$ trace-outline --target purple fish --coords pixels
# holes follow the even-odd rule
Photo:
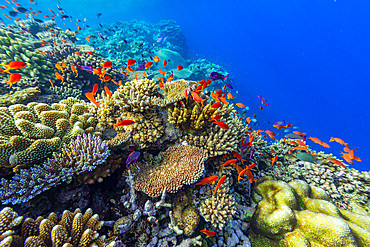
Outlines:
[[[268,101],[264,99],[263,96],[259,95],[258,94],[258,99],[261,101],[262,105],[268,106],[267,105],[269,104],[265,103]]]
[[[250,155],[249,159],[250,158],[251,160],[254,154],[255,150],[253,147],[252,147]]]
[[[101,38],[104,42],[104,39],[101,33],[98,33],[99,38]]]
[[[145,67],[145,65],[146,61],[143,61],[143,62],[139,64],[137,69],[139,70],[143,70]]]
[[[130,169],[128,168],[129,164],[134,163],[138,160],[140,153],[141,152],[136,151],[132,151],[129,155],[125,163],[126,165],[126,167],[129,171]]]
[[[233,89],[232,85],[226,82],[224,82],[226,86],[230,88],[231,89]]]
[[[75,66],[83,70],[85,70],[89,72],[93,71],[92,67],[91,66],[79,65],[74,62],[73,61],[74,66]]]
[[[225,76],[217,72],[211,72],[208,76],[213,80],[211,81],[220,80],[224,81],[225,78],[229,76]]]
[[[31,33],[31,31],[25,28],[21,27],[20,26],[21,30],[22,30],[26,32]]]
[[[155,42],[161,42],[163,39],[163,37],[158,37],[157,41]]]

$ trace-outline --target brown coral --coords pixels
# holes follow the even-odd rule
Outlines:
[[[191,184],[198,180],[198,179],[202,174],[204,170],[204,162],[208,157],[207,152],[201,149],[193,147],[181,145],[168,148],[162,155],[164,161],[162,165],[158,167],[149,167],[139,172],[138,176],[133,185],[136,190],[142,191],[151,197],[158,197],[166,187],[167,192],[174,193],[178,191],[185,184]]]

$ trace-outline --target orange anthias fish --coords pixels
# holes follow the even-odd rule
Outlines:
[[[221,105],[221,103],[219,102],[217,102],[211,105],[212,110],[213,109],[219,108]]]
[[[167,78],[166,82],[171,82],[173,78],[173,74],[172,74]]]
[[[207,177],[203,179],[199,182],[194,185],[203,185],[214,182],[215,181],[218,179],[218,176],[210,176],[208,177]]]
[[[163,66],[166,67],[167,64],[167,60],[164,60]]]
[[[229,129],[229,127],[226,123],[217,121],[213,122],[213,123],[217,124],[220,128],[225,129],[227,129],[225,130]]]
[[[230,91],[227,95],[227,99],[233,99],[234,98],[232,94],[231,93]]]
[[[346,167],[343,163],[338,160],[330,158],[328,158],[328,160],[344,168],[346,168]]]
[[[57,69],[63,73],[63,69],[59,64],[55,64],[55,66]]]
[[[195,101],[200,102],[203,106],[203,101],[207,100],[205,99],[203,99],[202,101],[202,99],[197,93],[193,92],[192,91],[191,95]]]
[[[272,131],[268,130],[265,130],[265,131],[269,136],[269,137],[275,141],[276,141],[275,135]]]
[[[167,73],[165,72],[161,69],[158,70],[160,74],[165,75]]]
[[[245,108],[246,106],[244,104],[240,103],[236,103],[237,106],[241,108]]]
[[[62,61],[62,67],[66,69],[69,67],[64,63],[66,62]]]
[[[96,95],[96,94],[98,90],[98,84],[94,84],[92,94],[95,95]]]
[[[217,184],[216,188],[211,190],[215,192],[213,194],[214,196],[216,192],[220,185],[225,181],[226,177],[227,176],[222,176],[224,177],[221,177]]]
[[[104,86],[104,87],[105,92],[110,96],[108,97],[112,98],[112,94],[110,90],[107,86]]]
[[[220,119],[222,117],[220,116],[222,115],[218,114],[214,116],[208,121],[212,121],[215,120],[216,121]]]
[[[177,67],[177,71],[179,71],[183,69],[183,67],[180,63]]]
[[[145,62],[145,67],[146,69],[152,66],[153,64],[153,62],[147,62],[146,64]]]
[[[88,92],[84,94],[86,95],[85,96],[98,108],[99,108],[99,102],[95,100],[93,93],[89,92]]]
[[[232,164],[236,162],[237,162],[238,159],[231,159],[227,161],[223,164],[222,163],[222,167],[226,167],[224,166]]]
[[[283,125],[279,124],[275,124],[272,126],[278,129],[283,129],[286,127]]]
[[[106,61],[106,63],[105,61],[103,65],[102,63],[103,68],[111,68],[112,66],[112,62],[108,61]]]
[[[125,126],[130,125],[136,123],[132,120],[123,120],[119,122],[118,123],[113,125],[115,128],[121,126]]]
[[[49,81],[52,87],[54,87],[54,83],[50,78]]]
[[[59,79],[63,81],[61,83],[65,82],[64,81],[63,77],[61,76],[59,72],[55,72],[55,76]]]
[[[207,235],[206,239],[207,238],[210,237],[214,237],[215,236],[215,232],[208,230],[205,228],[204,229],[199,232],[201,232]]]
[[[276,155],[273,159],[272,157],[272,162],[271,166],[273,166],[273,164],[277,161],[278,157]]]
[[[148,77],[146,72],[144,72],[142,73],[144,77]]]
[[[71,70],[76,74],[75,78],[76,77],[78,76],[78,72],[76,68],[71,64],[70,67],[71,65]]]
[[[158,56],[154,56],[153,58],[152,56],[153,61],[155,62],[159,62],[160,61]]]
[[[233,156],[242,162],[242,165],[244,161],[247,161],[243,159],[241,155],[237,152],[236,151],[232,151]]]
[[[12,73],[9,75],[9,79],[2,82],[5,82],[9,84],[10,85],[9,88],[14,84],[18,82],[19,82],[22,77],[20,74],[16,73]]]
[[[10,63],[6,64],[0,64],[0,65],[5,67],[5,71],[4,69],[2,73],[9,73],[9,70],[14,69],[21,69],[26,67],[27,65],[27,64],[21,61],[11,61]]]
[[[133,66],[136,62],[134,59],[129,59],[127,62],[127,67],[129,67]]]
[[[333,142],[334,141],[341,144],[342,145],[348,146],[348,143],[345,143],[342,139],[338,138],[331,137],[330,141],[328,142]]]

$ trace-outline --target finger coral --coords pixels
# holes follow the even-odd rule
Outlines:
[[[221,188],[223,189],[218,189],[216,194],[207,199],[201,204],[200,208],[200,212],[206,221],[211,223],[214,227],[218,227],[221,231],[227,222],[227,221],[231,220],[233,215],[236,211],[235,202],[231,194],[227,194],[228,188]]]
[[[351,246],[369,246],[370,242],[370,217],[367,215],[363,215],[344,210],[340,210],[331,202],[327,193],[321,188],[309,185],[305,182],[301,180],[294,180],[288,183],[281,181],[275,181],[268,177],[263,177],[252,194],[254,200],[258,203],[256,211],[253,216],[251,222],[251,230],[250,239],[253,246]]]
[[[11,245],[6,245],[10,242],[9,236],[13,233],[12,229],[20,224],[23,218],[22,216],[18,216],[18,214],[17,213],[13,211],[13,209],[9,207],[4,207],[0,212],[0,246],[9,246]]]
[[[0,167],[12,167],[22,164],[28,164],[42,159],[49,155],[59,147],[61,143],[68,143],[71,139],[83,134],[88,133],[99,135],[101,134],[95,130],[96,122],[92,114],[88,113],[87,105],[82,101],[75,101],[71,105],[69,100],[63,100],[58,104],[53,104],[50,106],[46,104],[32,102],[26,105],[19,104],[0,108],[0,134],[1,138],[0,151],[1,155],[0,162]]]
[[[156,167],[150,166],[140,171],[133,185],[136,190],[141,191],[151,197],[157,197],[162,194],[165,187],[167,192],[174,193],[181,189],[185,184],[189,185],[197,181],[199,177],[203,174],[205,161],[208,157],[207,152],[201,149],[193,147],[181,145],[170,147],[162,154],[164,161],[161,166]]]
[[[100,137],[95,137],[89,134],[87,135],[79,136],[68,144],[64,144],[63,148],[58,152],[53,152],[53,159],[48,159],[44,164],[34,166],[28,169],[21,169],[19,173],[14,176],[10,181],[3,178],[0,181],[1,186],[0,191],[0,200],[5,204],[11,203],[16,204],[25,202],[33,198],[37,195],[49,189],[62,183],[70,183],[75,176],[90,172],[92,171],[106,160],[110,153],[107,142],[102,141]]]

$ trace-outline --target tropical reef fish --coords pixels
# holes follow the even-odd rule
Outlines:
[[[20,80],[22,76],[20,74],[16,73],[12,73],[9,75],[9,79],[2,82],[5,82],[9,84],[10,85],[9,88],[14,84],[20,81]]]
[[[216,188],[211,190],[215,192],[213,194],[214,196],[216,192],[220,185],[225,181],[226,177],[227,176],[222,176],[224,177],[221,177],[217,184]]]
[[[223,164],[222,163],[222,167],[225,167],[227,165],[233,164],[239,160],[237,159],[231,159],[227,161]]]
[[[215,232],[210,230],[207,230],[205,227],[204,229],[199,232],[201,232],[207,235],[206,239],[207,238],[210,237],[214,237],[215,236]]]
[[[93,94],[94,93],[88,92],[84,94],[86,95],[85,96],[98,108],[99,108],[99,101],[96,101]]]
[[[132,125],[130,124],[136,123],[132,120],[123,120],[119,122],[118,123],[113,125],[115,128],[121,126]]]
[[[267,99],[266,101],[262,95],[258,95],[258,99],[261,101],[262,105],[266,106],[269,105],[265,102],[267,102]]]
[[[229,129],[229,127],[226,123],[217,121],[213,122],[213,123],[217,124],[220,128],[225,129],[227,129],[225,130]]]
[[[345,143],[342,139],[338,138],[331,137],[331,140],[330,138],[329,142],[333,142],[334,141],[341,144],[342,145],[348,146],[348,143]]]
[[[229,76],[225,76],[217,72],[211,72],[208,76],[210,77],[212,81],[219,80],[220,80],[224,81],[225,78]]]
[[[5,70],[2,71],[2,73],[10,73],[9,70],[14,69],[21,69],[26,67],[27,65],[27,64],[21,61],[12,61],[7,64],[0,64],[0,65],[5,67]]]
[[[297,153],[295,154],[298,159],[304,161],[312,163],[314,163],[315,165],[316,161],[313,155],[310,154],[305,152],[299,152],[301,153]]]
[[[137,161],[140,155],[140,152],[136,151],[132,151],[128,156],[128,157],[125,163],[126,165],[126,167],[129,171],[130,169],[128,168],[129,164],[134,163]]]
[[[300,135],[292,133],[288,133],[290,134],[285,134],[287,135],[283,136],[289,139],[298,140],[300,139],[305,140],[303,139],[305,138]]]
[[[212,183],[218,179],[218,176],[210,176],[208,177],[207,177],[203,179],[199,182],[194,185],[204,185],[210,183]]]
[[[180,63],[177,67],[177,71],[179,71],[183,69],[183,67]]]

